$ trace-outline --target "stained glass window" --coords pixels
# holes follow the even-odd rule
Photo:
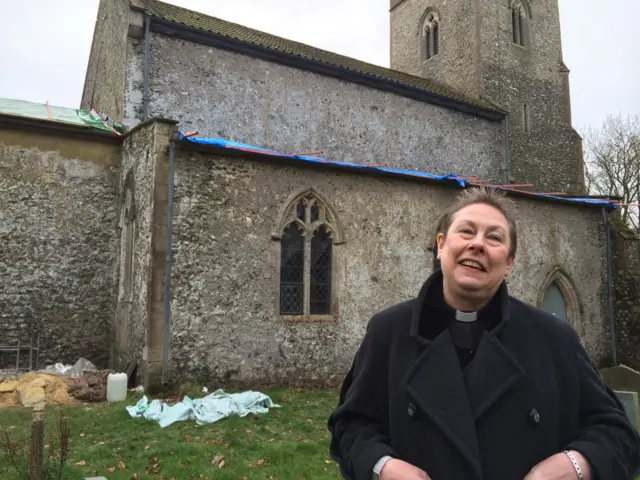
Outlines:
[[[310,314],[321,315],[331,314],[331,266],[332,242],[329,233],[325,227],[321,227],[314,233],[311,243],[310,282]]]
[[[280,310],[281,314],[290,315],[301,315],[303,312],[304,288],[304,239],[296,224],[291,223],[286,229],[282,238],[280,270]]]

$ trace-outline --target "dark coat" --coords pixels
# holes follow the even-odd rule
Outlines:
[[[348,479],[371,480],[374,463],[385,454],[406,461],[424,470],[434,480],[522,480],[535,464],[568,448],[582,453],[592,466],[593,480],[627,480],[638,465],[640,440],[614,393],[604,384],[571,326],[553,316],[510,297],[504,283],[492,302],[498,305],[497,319],[494,326],[484,333],[473,360],[463,370],[448,330],[441,320],[425,316],[425,298],[434,285],[441,285],[443,275],[438,271],[428,279],[417,298],[394,306],[374,315],[368,325],[365,337],[342,386],[339,403],[329,420],[332,457],[339,462],[343,476]]]

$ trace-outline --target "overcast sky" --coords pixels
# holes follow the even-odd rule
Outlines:
[[[0,0],[0,92],[0,96],[73,107],[79,106],[99,0]],[[640,16],[640,0],[607,0],[606,5],[600,0],[559,0],[560,6],[565,64],[571,69],[571,82],[574,126],[580,130],[587,125],[597,126],[610,114],[640,114],[640,44],[637,21]],[[301,42],[379,65],[389,67],[389,0],[216,0],[168,0],[175,4]]]

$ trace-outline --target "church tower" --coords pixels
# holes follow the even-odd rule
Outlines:
[[[508,112],[509,171],[511,184],[533,184],[532,190],[542,192],[564,192],[568,194],[583,194],[584,184],[581,138],[572,127],[568,71],[563,61],[558,0],[391,0],[391,68],[446,84],[468,95],[490,101]]]

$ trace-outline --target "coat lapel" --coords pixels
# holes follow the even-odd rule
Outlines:
[[[476,479],[482,479],[482,471],[473,412],[469,402],[464,379],[452,339],[448,331],[444,331],[431,342],[425,342],[426,347],[410,370],[405,380],[405,388],[412,401],[435,423],[458,450],[468,463]]]
[[[464,371],[464,376],[468,395],[475,420],[477,420],[504,396],[525,374],[524,369],[495,336],[486,333],[482,339],[475,358]]]

